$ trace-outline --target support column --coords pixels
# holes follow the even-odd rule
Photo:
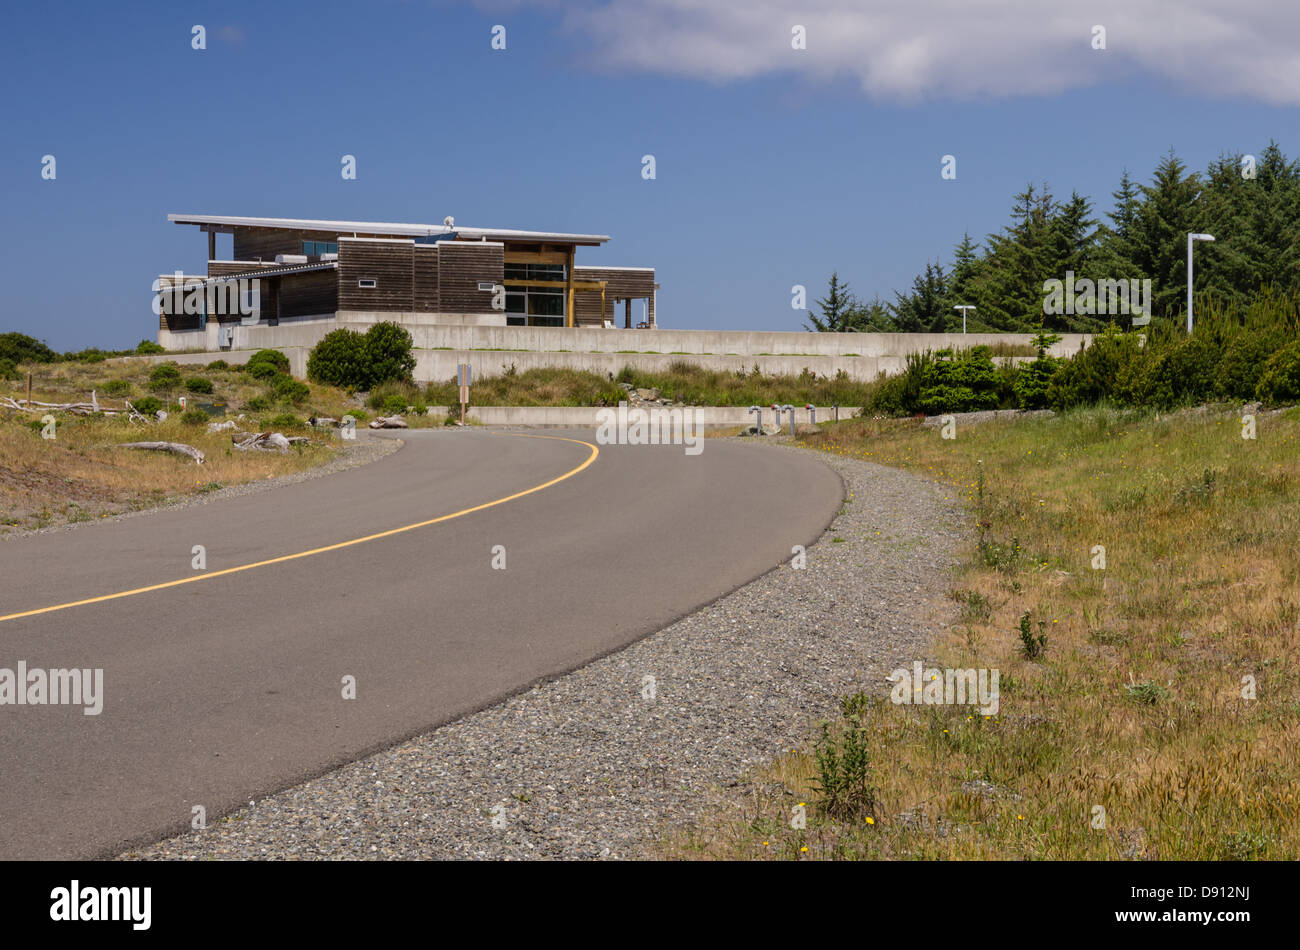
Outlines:
[[[208,233],[208,260],[216,260],[216,249],[215,232],[210,230]]]
[[[568,249],[568,257],[566,271],[566,315],[565,326],[570,327],[575,326],[574,302],[574,292],[573,287],[574,275],[573,270],[574,266],[575,246],[570,245]]]
[[[629,297],[624,300],[625,306],[625,329],[632,329],[632,298]]]

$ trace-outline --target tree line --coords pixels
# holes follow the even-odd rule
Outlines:
[[[951,264],[930,260],[905,292],[894,292],[894,300],[859,300],[836,272],[805,326],[815,331],[906,332],[949,332],[961,329],[962,318],[955,305],[972,305],[967,325],[970,332],[1097,332],[1112,323],[1129,325],[1129,317],[1087,310],[1102,308],[1045,306],[1045,282],[1072,277],[1078,284],[1150,280],[1151,294],[1144,313],[1155,320],[1178,319],[1185,310],[1187,233],[1208,231],[1217,240],[1197,245],[1194,264],[1196,297],[1222,305],[1244,301],[1266,289],[1286,294],[1300,290],[1300,162],[1289,160],[1274,141],[1258,156],[1221,154],[1202,174],[1191,170],[1171,151],[1159,162],[1149,183],[1137,183],[1125,169],[1112,196],[1114,204],[1103,222],[1095,216],[1093,201],[1073,191],[1068,200],[1058,200],[1047,185],[1030,184],[1013,199],[1008,226],[976,243],[967,232],[954,247]]]

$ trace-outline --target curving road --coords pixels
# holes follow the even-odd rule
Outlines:
[[[103,668],[104,711],[87,717],[80,706],[0,705],[0,859],[104,857],[189,827],[193,805],[204,806],[208,818],[476,710],[643,637],[790,558],[791,546],[815,540],[843,498],[838,476],[810,455],[710,439],[700,455],[687,457],[680,446],[596,446],[592,433],[525,434],[418,430],[403,433],[404,448],[370,465],[288,487],[0,543],[0,668]],[[206,548],[206,570],[191,567],[195,544]],[[505,546],[506,569],[492,568],[494,545]],[[345,676],[356,677],[356,699],[342,698]]]

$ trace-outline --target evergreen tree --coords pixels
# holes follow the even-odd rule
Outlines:
[[[809,313],[809,322],[804,325],[807,329],[819,332],[841,332],[860,319],[857,313],[860,306],[846,282],[840,282],[837,272],[833,272],[829,284],[827,295],[815,301],[820,311],[820,318],[815,314]]]

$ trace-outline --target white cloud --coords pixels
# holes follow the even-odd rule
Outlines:
[[[821,82],[847,78],[876,100],[966,99],[1048,94],[1146,75],[1196,95],[1239,96],[1275,104],[1300,105],[1300,5],[1291,0],[1251,0],[1229,4],[1218,0],[827,0],[574,0],[558,5],[551,0],[525,0],[520,5],[549,7],[574,37],[576,56],[589,66],[614,72],[635,71],[727,82],[780,73]],[[807,28],[807,50],[791,49],[791,28],[798,23]],[[1093,25],[1106,27],[1106,51],[1091,47]]]

